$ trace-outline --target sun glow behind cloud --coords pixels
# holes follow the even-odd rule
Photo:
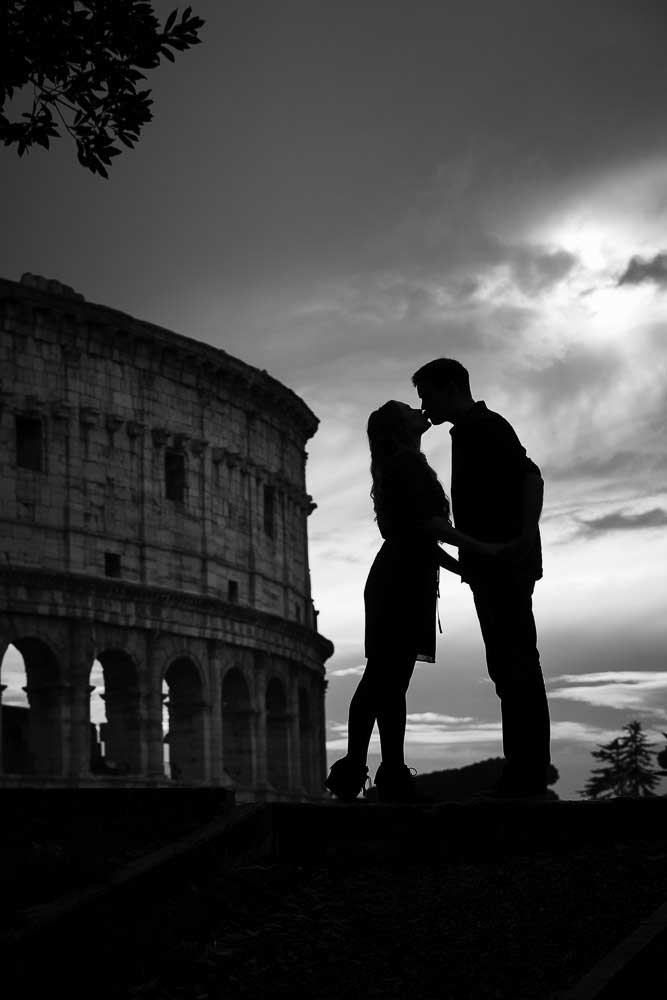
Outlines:
[[[664,154],[641,162],[635,158],[624,164],[617,164],[577,185],[576,191],[552,205],[542,218],[536,217],[530,227],[533,238],[551,243],[574,254],[586,268],[595,273],[622,269],[631,253],[645,253],[662,249],[665,236],[664,222],[667,215],[667,158]]]

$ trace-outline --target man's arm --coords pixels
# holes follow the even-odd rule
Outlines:
[[[521,539],[532,543],[537,531],[543,505],[544,485],[543,480],[538,468],[535,466],[527,472],[524,478],[522,493],[522,524]]]
[[[499,463],[498,475],[504,467],[514,477],[521,479],[519,520],[521,525],[519,536],[510,543],[510,548],[503,553],[503,557],[520,558],[528,553],[534,543],[543,506],[544,484],[539,466],[530,459],[511,425],[503,419],[494,424],[487,445],[492,441],[493,447],[486,460],[490,468],[494,463]]]
[[[543,504],[544,483],[538,467],[531,463],[533,468],[528,471],[523,480],[521,499],[522,508],[521,513],[521,533],[517,538],[512,540],[502,554],[503,558],[511,562],[521,559],[529,553],[535,541]]]

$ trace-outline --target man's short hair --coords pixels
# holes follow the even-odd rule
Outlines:
[[[413,385],[418,388],[420,384],[427,382],[440,389],[444,389],[451,381],[460,389],[470,394],[470,383],[468,371],[461,363],[453,359],[445,358],[438,358],[424,365],[413,374],[412,381]]]

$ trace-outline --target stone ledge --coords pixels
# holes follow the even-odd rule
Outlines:
[[[555,850],[566,852],[579,846],[660,839],[667,816],[667,797],[650,800],[616,800],[608,802],[527,802],[445,803],[429,806],[396,806],[363,803],[310,805],[267,804],[237,807],[197,831],[110,874],[106,881],[41,908],[19,931],[2,939],[9,965],[23,953],[28,961],[42,943],[49,949],[70,948],[78,927],[91,924],[98,906],[104,906],[109,920],[109,904],[131,905],[133,889],[159,888],[181,875],[194,876],[212,863],[232,866],[260,862],[327,862],[409,860],[411,864],[432,860],[434,853],[444,859],[497,860],[516,851],[535,855]],[[640,981],[642,964],[652,950],[660,962],[667,936],[667,913],[662,905],[570,991],[556,995],[563,1000],[619,1000],[633,990],[617,991],[631,973],[631,984]],[[139,906],[154,897],[137,895]],[[610,975],[600,976],[605,967]]]
[[[300,863],[365,860],[384,862],[403,857],[411,859],[476,860],[518,853],[525,854],[571,850],[580,847],[655,839],[667,826],[667,797],[645,800],[614,800],[606,802],[518,802],[442,803],[425,806],[327,802],[321,804],[277,802],[234,805],[221,817],[202,825],[199,830],[110,873],[105,881],[42,906],[17,935],[23,938],[64,916],[99,901],[118,888],[131,888],[135,881],[174,865],[198,860],[201,852],[210,850],[231,865],[250,861]],[[146,790],[130,789],[108,793],[105,802],[123,793],[129,804],[146,798]],[[654,931],[667,927],[667,910],[663,907],[646,925]],[[150,801],[170,792],[153,790]],[[222,790],[211,789],[209,798],[226,794]],[[60,794],[51,790],[50,798]]]
[[[360,857],[377,853],[378,848],[389,857],[408,855],[413,858],[431,854],[443,859],[472,858],[522,852],[564,851],[585,845],[604,845],[658,837],[667,827],[667,796],[650,799],[619,799],[599,802],[565,801],[532,802],[527,800],[436,803],[431,805],[405,805],[369,804],[362,800],[346,805],[331,801],[321,805],[272,803],[275,858],[283,860],[324,858],[345,852]]]

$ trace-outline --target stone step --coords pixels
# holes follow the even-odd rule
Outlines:
[[[208,871],[258,864],[349,864],[406,860],[413,864],[433,860],[493,860],[518,853],[529,856],[552,851],[565,852],[587,846],[664,840],[667,827],[667,797],[645,800],[514,802],[443,803],[431,805],[388,805],[364,802],[345,805],[331,800],[318,804],[271,803],[236,807],[190,834],[121,868],[94,885],[33,910],[0,943],[5,969],[14,971],[18,983],[36,954],[62,958],[71,951],[73,941],[82,941],[97,921],[135,919],[146,905],[156,906],[161,895],[183,879],[202,879]],[[642,947],[629,952],[635,976],[642,975],[653,952],[664,954],[667,932],[661,923],[654,935],[644,935]],[[598,993],[585,986],[568,1000],[612,1000],[611,988],[628,963],[621,962],[606,979],[591,981]]]
[[[416,856],[435,855],[443,859],[463,857],[471,859],[510,852],[530,853],[661,837],[667,829],[667,796],[650,799],[618,799],[602,801],[534,801],[526,800],[441,803],[430,805],[395,805],[367,803],[362,800],[349,804],[333,802],[320,805],[276,803],[267,806],[272,839],[271,852],[276,859],[292,860],[322,858],[343,853],[351,856],[384,852],[386,856],[418,851]]]

